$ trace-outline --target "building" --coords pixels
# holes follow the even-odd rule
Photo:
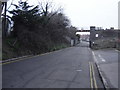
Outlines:
[[[118,3],[118,29],[120,29],[120,0]]]

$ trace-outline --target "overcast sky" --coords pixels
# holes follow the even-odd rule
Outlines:
[[[71,24],[79,29],[83,28],[85,29],[89,29],[89,26],[95,26],[99,27],[108,28],[113,27],[118,28],[118,3],[120,0],[52,0],[52,1],[57,4],[55,5],[62,6],[64,8],[64,12],[69,19],[71,20]],[[36,1],[34,0],[28,0],[30,4],[36,4],[37,2],[37,0]],[[11,1],[13,0],[9,0],[8,5]],[[14,2],[18,1],[19,0],[14,0]]]

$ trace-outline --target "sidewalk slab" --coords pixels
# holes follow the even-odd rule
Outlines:
[[[109,64],[101,64],[100,66],[101,72],[102,70],[104,77],[108,80],[106,80],[112,89],[113,88],[118,88],[118,63],[113,63]]]
[[[95,50],[97,51],[93,51],[93,57],[94,55],[95,62],[97,66],[99,71],[104,84],[104,86],[105,84],[107,88],[118,88],[118,52],[114,50]]]

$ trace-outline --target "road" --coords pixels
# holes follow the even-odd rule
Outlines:
[[[18,61],[4,64],[2,67],[3,73],[3,88],[103,88],[103,85],[99,76],[98,71],[94,62],[94,58],[92,52],[91,48],[90,50],[89,47],[88,42],[81,42],[79,45],[72,47],[64,49],[54,52],[43,55],[37,56],[31,58],[25,59]]]

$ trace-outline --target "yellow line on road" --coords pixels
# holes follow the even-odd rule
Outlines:
[[[98,89],[98,88],[95,76],[94,67],[92,62],[89,62],[90,74],[90,85],[92,89],[93,90],[94,87],[96,90]]]
[[[93,81],[92,74],[91,63],[89,62],[90,74],[90,85],[92,89],[93,87]]]
[[[92,66],[93,76],[94,83],[96,90],[97,90],[98,87],[97,86],[95,75],[93,63],[92,62]]]
[[[22,61],[23,60],[29,59],[30,57],[29,58],[19,59],[14,61],[6,62],[5,63],[2,63],[0,65],[10,64],[10,63],[14,63],[14,62]],[[31,57],[31,58],[33,58]]]
[[[20,61],[25,60],[36,57],[41,56],[47,55],[51,53],[54,53],[52,52],[49,52],[45,53],[33,56],[23,58],[14,60],[15,61],[4,62],[6,63],[0,63],[0,65],[3,65],[12,63]],[[53,52],[58,52],[62,50],[57,50],[59,51],[55,51]]]
[[[3,65],[12,63],[24,60],[36,57],[41,56],[47,55],[55,52],[59,52],[63,50],[61,49],[59,50],[54,51],[41,54],[40,54],[33,56],[23,58],[14,60],[15,61],[9,61],[4,63],[0,63],[0,65]],[[70,48],[70,47],[69,46],[69,48]]]
[[[3,65],[12,63],[20,61],[29,59],[40,56],[47,55],[45,54],[39,54],[41,55],[32,56],[20,59],[16,59],[16,60],[3,63],[0,63],[0,65]],[[47,52],[47,54],[48,54],[48,53]]]

